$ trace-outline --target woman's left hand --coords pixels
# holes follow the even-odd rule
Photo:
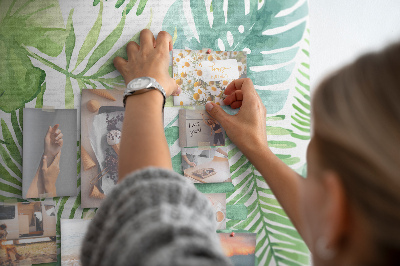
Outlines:
[[[114,65],[124,78],[126,85],[133,79],[143,77],[152,77],[164,88],[167,97],[178,92],[178,87],[174,79],[170,77],[168,72],[169,64],[169,53],[172,49],[172,38],[170,34],[164,31],[160,31],[158,34],[157,39],[155,39],[152,32],[147,29],[143,29],[140,34],[140,46],[134,41],[129,42],[126,49],[127,51],[128,61],[121,57],[116,57],[114,60]]]

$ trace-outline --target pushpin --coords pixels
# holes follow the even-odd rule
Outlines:
[[[211,54],[211,49],[209,49],[205,52],[208,54]]]
[[[233,232],[231,232],[230,237],[234,237],[235,235],[235,233]]]

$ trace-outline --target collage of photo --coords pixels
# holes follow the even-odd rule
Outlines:
[[[0,249],[5,252],[0,253],[0,265],[13,265],[17,262],[21,265],[57,262],[56,230],[57,218],[54,204],[46,201],[56,197],[81,195],[81,208],[97,208],[118,183],[118,165],[122,127],[125,109],[123,105],[123,89],[82,89],[81,96],[80,119],[81,131],[78,132],[78,113],[77,109],[23,108],[23,150],[22,195],[24,199],[43,200],[34,202],[0,203]],[[179,145],[181,161],[180,169],[186,178],[197,185],[212,183],[231,183],[226,134],[221,124],[209,115],[204,108],[194,107],[208,101],[213,101],[222,104],[224,89],[230,81],[246,75],[246,52],[212,52],[206,55],[204,51],[174,50],[173,73],[177,82],[182,82],[183,93],[173,98],[174,104],[178,115],[179,133]],[[80,247],[91,219],[78,220],[60,219],[61,237],[61,265],[80,266]],[[228,219],[227,214],[226,193],[207,193],[206,196],[215,212],[217,230],[225,230]],[[226,244],[226,250],[233,250],[234,244],[221,237],[221,242]],[[233,261],[245,261],[238,252]],[[80,181],[76,171],[80,159]],[[182,109],[182,105],[192,105],[193,109],[186,107]]]

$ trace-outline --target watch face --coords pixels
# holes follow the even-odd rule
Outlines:
[[[140,89],[147,88],[151,82],[150,79],[146,77],[141,77],[143,78],[139,78],[133,81],[135,82],[132,82],[131,89],[137,90]]]

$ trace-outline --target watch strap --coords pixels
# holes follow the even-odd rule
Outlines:
[[[125,108],[127,97],[133,95],[139,91],[148,90],[146,91],[154,90],[158,90],[163,96],[163,110],[166,102],[166,93],[162,86],[153,78],[149,77],[146,77],[150,79],[151,83],[149,86],[138,90],[130,90],[131,86],[130,85],[137,79],[132,80],[128,83],[127,88],[124,93],[123,100],[123,104]]]

